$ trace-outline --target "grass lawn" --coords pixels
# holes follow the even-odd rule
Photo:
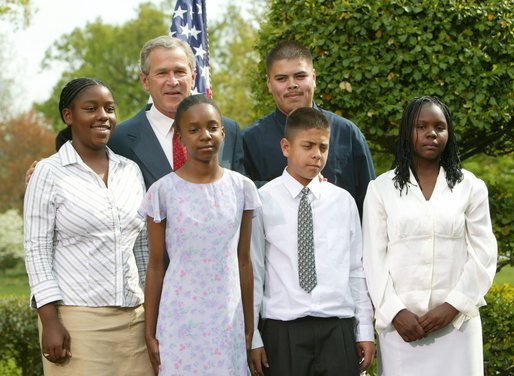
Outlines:
[[[26,274],[25,270],[22,266],[15,269],[9,270],[3,273],[0,273],[0,297],[13,296],[26,296],[28,301],[30,293],[29,288],[28,282],[28,278]]]
[[[20,267],[16,269],[9,270],[4,273],[0,273],[0,297],[13,296],[26,296],[28,300],[30,293],[27,276],[24,267]],[[495,276],[494,282],[501,285],[506,283],[514,287],[514,267],[506,266]]]
[[[507,266],[502,268],[502,270],[498,273],[497,273],[495,277],[494,282],[500,285],[502,285],[505,283],[510,284],[508,285],[514,286],[514,267],[510,266]]]

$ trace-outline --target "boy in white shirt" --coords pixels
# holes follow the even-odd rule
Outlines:
[[[330,135],[330,124],[324,115],[313,107],[296,109],[288,116],[281,148],[288,162],[283,174],[258,190],[263,206],[255,214],[252,226],[252,260],[254,268],[254,316],[256,329],[260,314],[262,320],[261,331],[255,330],[249,362],[252,375],[290,376],[335,375],[356,376],[369,367],[375,352],[372,317],[372,307],[367,290],[362,264],[362,242],[359,215],[354,199],[347,191],[319,178],[327,159]]]

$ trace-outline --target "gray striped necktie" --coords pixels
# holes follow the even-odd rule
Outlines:
[[[305,187],[302,190],[302,195],[299,206],[298,217],[298,258],[299,280],[300,285],[305,291],[309,293],[313,290],[317,283],[314,249],[312,209],[308,198],[309,188]]]

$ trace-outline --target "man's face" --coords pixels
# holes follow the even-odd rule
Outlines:
[[[156,48],[151,51],[148,58],[149,64],[149,71],[147,75],[141,73],[140,78],[144,89],[149,92],[152,98],[154,106],[162,113],[170,118],[174,118],[178,106],[185,97],[189,96],[195,80],[196,72],[191,71],[185,51],[181,47],[171,49],[161,48]]]
[[[284,114],[288,115],[292,110],[302,107],[311,107],[313,103],[313,98],[316,85],[316,76],[312,63],[303,58],[297,58],[295,59],[284,59],[275,61],[272,65],[270,71],[267,76],[267,86],[277,106]]]

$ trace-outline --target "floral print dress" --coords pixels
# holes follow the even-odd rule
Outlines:
[[[260,206],[257,190],[253,182],[238,173],[225,169],[221,178],[211,184],[196,184],[185,181],[174,173],[167,175],[151,186],[142,205],[140,213],[151,217],[157,223],[166,218],[166,247],[170,262],[164,278],[156,332],[159,343],[161,366],[160,375],[247,375],[245,336],[237,252],[241,219],[244,210],[252,210]]]

